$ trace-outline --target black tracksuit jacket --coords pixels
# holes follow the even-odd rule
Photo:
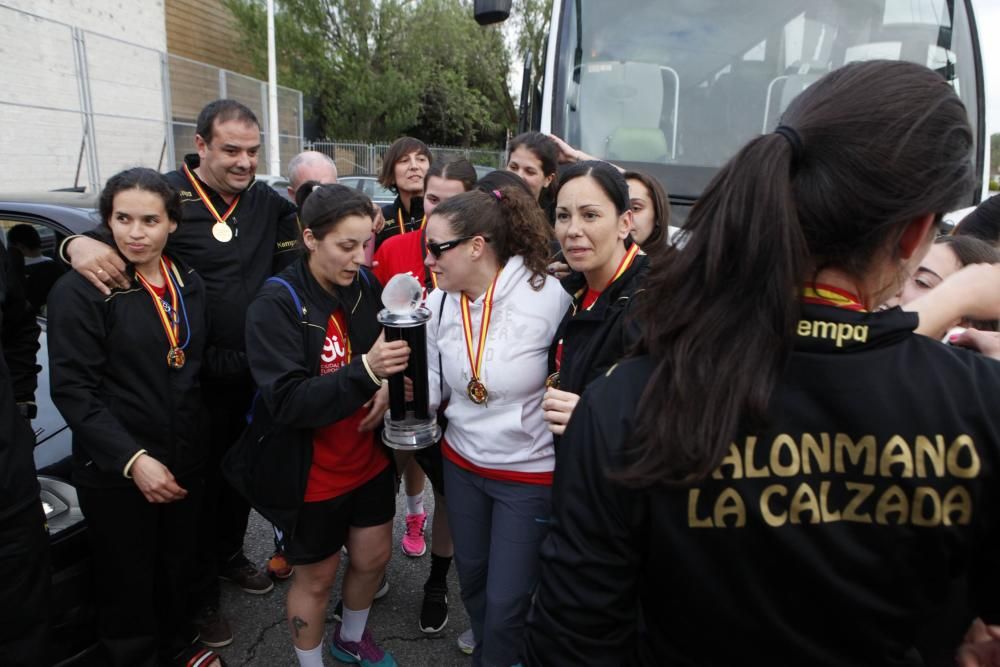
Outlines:
[[[383,206],[382,209],[385,225],[382,230],[376,235],[375,244],[376,250],[386,239],[400,234],[419,229],[423,221],[424,216],[423,197],[411,197],[411,210],[407,211],[403,206],[401,198],[397,195],[396,199],[390,204]],[[403,215],[403,229],[399,229],[399,214],[401,210]]]
[[[255,429],[278,428],[288,443],[287,449],[265,464],[249,483],[248,498],[258,510],[288,534],[293,535],[299,509],[303,503],[312,457],[313,430],[351,416],[374,396],[381,385],[374,382],[365,369],[361,358],[373,345],[382,330],[375,316],[381,309],[381,285],[367,268],[351,287],[339,288],[332,294],[319,285],[310,273],[304,256],[277,276],[290,283],[298,296],[305,312],[297,311],[293,297],[284,285],[272,281],[265,284],[250,306],[246,326],[247,354],[254,380],[259,388],[254,410]],[[353,355],[350,364],[327,375],[319,375],[319,360],[325,342],[329,317],[339,308],[343,308]]]
[[[37,382],[36,354],[40,329],[24,295],[23,286],[10,261],[5,247],[0,243],[0,521],[26,508],[33,502],[37,502],[39,490],[33,458],[35,439],[29,423],[20,413],[16,403],[33,401]]]
[[[1000,622],[1000,579],[996,565],[1000,542],[1000,410],[1000,363],[913,333],[918,318],[897,309],[871,314],[813,305],[804,306],[793,352],[771,400],[767,429],[739,434],[716,474],[688,486],[630,489],[609,479],[608,471],[621,469],[629,460],[637,407],[656,361],[646,357],[630,359],[588,386],[560,443],[555,471],[551,530],[542,547],[538,590],[526,625],[526,665],[922,665],[928,655],[952,655],[974,614],[993,624]],[[944,620],[952,598],[967,591],[965,609]]]
[[[585,387],[625,356],[637,336],[633,327],[629,326],[627,316],[632,297],[639,289],[649,269],[649,257],[641,254],[636,256],[631,266],[601,294],[590,310],[579,311],[580,302],[587,289],[581,274],[573,274],[563,282],[564,289],[575,295],[572,304],[562,319],[549,350],[549,372],[555,372],[555,362],[559,341],[563,340],[563,351],[559,374],[559,389],[581,395]]]
[[[186,362],[180,370],[167,367],[168,339],[148,292],[135,280],[132,266],[126,272],[134,278],[131,288],[114,290],[110,296],[104,296],[79,274],[71,272],[61,278],[50,293],[48,309],[48,339],[52,398],[73,433],[74,482],[83,485],[105,487],[133,484],[123,475],[124,467],[137,451],[144,449],[179,477],[200,470],[207,452],[206,425],[200,385],[202,371],[225,375],[241,367],[243,355],[215,348],[207,352],[209,323],[205,287],[200,277],[188,266],[173,258],[174,274],[179,280],[191,336],[185,351]],[[179,337],[182,345],[188,335],[182,316]]]
[[[204,281],[209,308],[212,313],[217,346],[240,352],[245,350],[244,336],[247,308],[265,280],[287,266],[298,257],[300,233],[295,207],[265,183],[256,181],[240,194],[240,202],[226,222],[233,232],[232,240],[225,243],[216,240],[210,232],[216,220],[201,200],[182,169],[165,174],[166,179],[181,195],[183,221],[169,237],[165,254],[180,259],[195,269]],[[221,216],[229,207],[221,196],[199,179],[200,184]],[[88,235],[113,245],[110,233],[103,225]],[[192,171],[201,164],[197,154],[188,154],[184,161]]]

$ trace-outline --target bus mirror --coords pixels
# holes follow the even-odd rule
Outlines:
[[[512,0],[474,0],[474,16],[476,21],[482,26],[503,22],[509,17],[512,3]]]

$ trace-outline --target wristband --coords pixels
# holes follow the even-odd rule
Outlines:
[[[81,237],[83,235],[71,235],[66,238],[59,246],[58,251],[58,255],[61,260],[67,265],[71,265],[70,259],[66,257],[65,250],[68,244],[73,240]]]
[[[376,375],[370,366],[367,359],[367,354],[363,354],[361,358],[363,365],[371,380],[377,385],[381,388],[383,381],[380,377]]]
[[[131,468],[137,459],[142,455],[147,453],[147,450],[141,448],[138,452],[131,457],[125,466],[123,470],[123,474],[126,479],[132,479],[130,472]]]

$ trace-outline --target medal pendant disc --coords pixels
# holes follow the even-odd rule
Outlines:
[[[488,392],[484,384],[477,379],[472,379],[467,386],[467,394],[473,402],[479,405],[485,404],[488,398]]]
[[[546,378],[545,385],[546,389],[547,388],[559,389],[560,375],[558,371],[551,374]]]
[[[220,242],[225,243],[229,242],[233,237],[233,231],[226,223],[215,223],[212,227],[212,234],[214,238]]]
[[[175,347],[170,349],[167,355],[167,363],[170,368],[176,370],[183,368],[186,358],[184,351],[180,348]]]

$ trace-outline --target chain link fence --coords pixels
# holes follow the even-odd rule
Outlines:
[[[98,192],[107,177],[127,167],[146,166],[165,171],[178,167],[185,153],[193,152],[196,115],[207,102],[223,97],[239,100],[255,111],[263,129],[268,127],[266,82],[71,25],[0,4],[0,115],[0,143],[5,153],[0,165],[0,190],[31,191],[81,187]],[[278,86],[280,164],[284,164],[303,147],[302,92]],[[267,135],[262,136],[261,165],[267,164]]]
[[[335,161],[339,175],[344,176],[371,174],[378,174],[390,144],[386,143],[368,143],[357,141],[314,141],[305,147],[326,154]],[[429,146],[435,162],[452,160],[461,157],[467,159],[475,165],[495,169],[501,168],[505,165],[506,155],[505,150],[493,149]]]

